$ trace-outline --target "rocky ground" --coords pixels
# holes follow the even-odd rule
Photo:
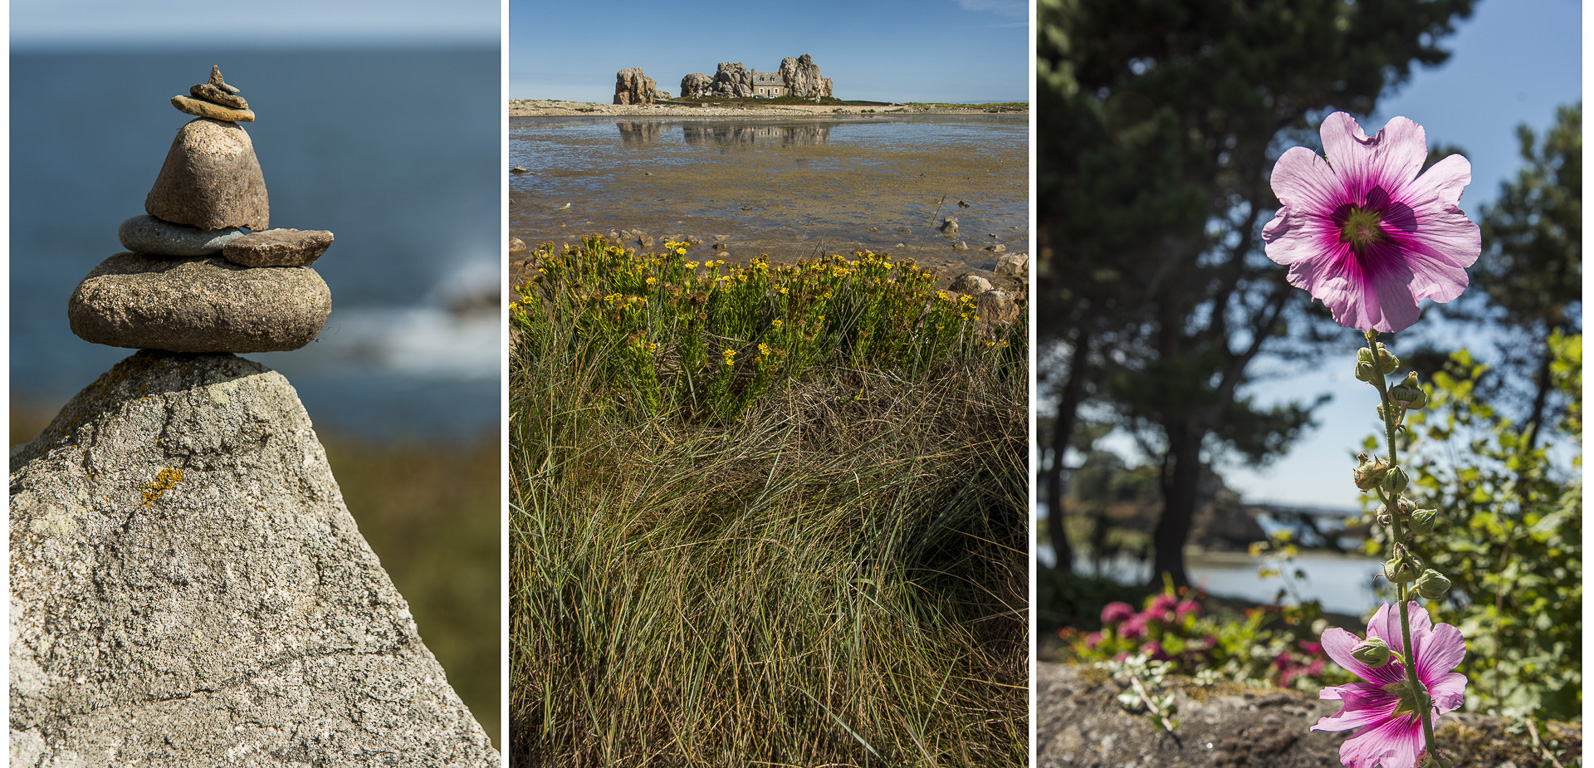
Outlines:
[[[1338,749],[1350,734],[1309,730],[1314,723],[1338,710],[1338,704],[1295,691],[1247,687],[1226,683],[1204,687],[1187,680],[1174,684],[1177,728],[1170,734],[1143,716],[1127,713],[1116,701],[1122,687],[1104,671],[1095,668],[1042,663],[1037,667],[1036,768],[1140,768],[1248,767],[1257,768],[1339,768]],[[1531,768],[1542,765],[1566,765],[1581,754],[1581,732],[1576,724],[1553,723],[1530,731],[1524,722],[1469,714],[1445,715],[1436,737],[1459,768]]]
[[[540,99],[525,99],[509,101],[509,117],[558,116],[650,116],[655,117],[772,116],[785,117],[878,114],[979,114],[987,112],[988,108],[973,106],[918,106],[898,104],[871,106],[796,105],[790,104],[759,106],[706,106],[667,104],[624,105]]]

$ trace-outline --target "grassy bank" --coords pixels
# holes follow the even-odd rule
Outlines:
[[[784,267],[697,262],[672,243],[661,254],[639,255],[594,239],[571,249],[539,248],[541,272],[516,304],[511,383],[511,753],[534,765],[1023,765],[1027,752],[1025,328],[985,329],[969,302],[933,291],[933,275],[869,254]]]

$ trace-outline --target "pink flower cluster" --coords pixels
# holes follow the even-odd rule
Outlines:
[[[1208,652],[1217,645],[1217,639],[1212,635],[1182,642],[1184,649],[1178,654],[1168,652],[1161,641],[1166,628],[1184,623],[1187,618],[1198,618],[1202,615],[1199,603],[1188,597],[1182,599],[1168,592],[1154,595],[1148,602],[1144,610],[1137,612],[1128,603],[1114,602],[1104,607],[1101,616],[1103,631],[1091,633],[1085,637],[1086,646],[1093,649],[1099,647],[1109,635],[1125,641],[1140,641],[1139,650],[1157,661],[1179,661],[1191,667],[1196,667],[1207,661]],[[1121,660],[1129,655],[1129,651],[1121,651],[1114,657]]]
[[[1319,642],[1303,640],[1298,642],[1299,654],[1293,654],[1288,651],[1282,652],[1274,658],[1273,664],[1277,677],[1279,687],[1289,687],[1295,677],[1304,675],[1309,678],[1320,678],[1325,664],[1325,659],[1322,646]]]

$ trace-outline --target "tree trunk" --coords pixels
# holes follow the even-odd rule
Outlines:
[[[1047,531],[1053,548],[1055,568],[1067,572],[1073,569],[1073,554],[1064,523],[1063,504],[1064,487],[1062,480],[1066,452],[1076,420],[1088,367],[1091,339],[1089,328],[1081,328],[1074,345],[1068,376],[1062,388],[1053,428],[1050,450],[1051,460],[1045,471],[1046,502],[1048,506]]]
[[[1535,448],[1540,432],[1549,393],[1553,388],[1551,376],[1551,365],[1555,354],[1550,346],[1549,338],[1552,331],[1546,331],[1539,346],[1539,351],[1542,356],[1535,378],[1535,395],[1530,413],[1523,426],[1523,430],[1527,449],[1531,451]]]
[[[1183,548],[1188,538],[1197,502],[1201,472],[1200,455],[1202,432],[1187,420],[1176,417],[1163,424],[1168,439],[1167,458],[1162,478],[1164,508],[1153,534],[1153,566],[1150,583],[1153,587],[1161,586],[1164,573],[1168,574],[1176,587],[1189,585],[1185,568]]]

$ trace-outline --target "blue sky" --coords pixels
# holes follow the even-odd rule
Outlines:
[[[1556,108],[1582,98],[1582,20],[1578,0],[1484,0],[1443,44],[1453,55],[1439,68],[1418,71],[1402,89],[1384,99],[1376,116],[1358,117],[1363,129],[1372,134],[1392,116],[1403,115],[1424,125],[1430,145],[1448,144],[1460,147],[1472,164],[1473,179],[1461,199],[1463,210],[1476,221],[1482,204],[1496,200],[1502,182],[1514,177],[1521,166],[1515,126],[1526,122],[1539,134],[1554,122]],[[1266,384],[1267,389],[1308,400],[1320,392],[1332,393],[1334,400],[1317,412],[1318,427],[1285,458],[1259,471],[1234,467],[1223,473],[1226,481],[1250,502],[1271,501],[1353,508],[1359,496],[1348,480],[1353,462],[1346,453],[1379,428],[1373,415],[1376,394],[1367,384],[1353,380],[1348,356],[1330,361],[1326,368]]]
[[[782,58],[810,53],[824,76],[834,79],[837,98],[888,101],[1026,101],[1028,92],[1030,43],[1027,0],[817,0],[797,5],[772,5],[714,0],[692,3],[667,3],[608,0],[559,2],[509,0],[509,96],[611,103],[617,70],[638,66],[663,89],[677,95],[682,77],[692,73],[714,74],[718,62],[740,62],[757,71],[776,71]]]
[[[209,47],[230,45],[271,46],[337,43],[495,45],[499,39],[501,4],[496,0],[456,0],[448,3],[434,0],[274,0],[270,3],[200,2],[193,0],[10,0],[10,41],[13,48],[100,45],[123,47]]]

